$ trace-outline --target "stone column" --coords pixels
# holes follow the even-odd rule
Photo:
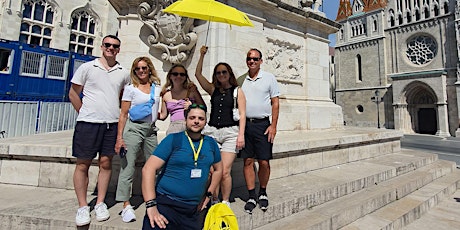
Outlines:
[[[456,89],[457,103],[457,107],[458,111],[457,113],[459,126],[458,126],[456,131],[455,134],[456,137],[460,137],[460,80],[455,83]],[[458,72],[457,75],[459,74]]]
[[[438,122],[438,129],[436,134],[437,136],[446,137],[450,137],[448,121],[447,110],[447,103],[439,103],[437,104]]]

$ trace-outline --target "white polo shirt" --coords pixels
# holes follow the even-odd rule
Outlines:
[[[113,123],[118,122],[120,112],[119,107],[119,99],[121,91],[130,81],[129,71],[123,67],[118,63],[109,70],[106,70],[98,59],[82,64],[75,73],[71,81],[74,84],[83,86],[83,91],[82,106],[77,117],[77,121],[82,121],[94,123]]]
[[[263,71],[259,69],[258,75],[252,80],[247,73],[244,81],[242,85],[242,89],[246,97],[246,118],[262,118],[271,116],[272,109],[271,102],[271,98],[280,96],[280,92],[278,84],[276,79],[274,75],[268,72]]]

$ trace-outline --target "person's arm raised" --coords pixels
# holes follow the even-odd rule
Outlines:
[[[201,87],[211,96],[214,90],[214,85],[205,78],[202,74],[203,63],[205,54],[207,53],[208,47],[204,46],[202,46],[200,50],[200,57],[196,67],[195,76],[197,79]]]

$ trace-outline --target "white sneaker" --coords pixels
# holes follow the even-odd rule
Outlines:
[[[84,207],[80,207],[77,211],[76,218],[75,217],[76,225],[78,226],[82,226],[87,225],[91,222],[90,213],[90,207],[88,206],[82,206]]]
[[[104,221],[110,218],[110,214],[105,203],[103,202],[98,204],[94,206],[94,208],[96,215],[96,220],[99,221]]]
[[[128,223],[136,220],[135,212],[132,206],[130,204],[123,209],[121,214],[123,222],[124,222]]]
[[[223,200],[222,203],[225,204],[229,207],[230,207],[230,202],[225,200]]]

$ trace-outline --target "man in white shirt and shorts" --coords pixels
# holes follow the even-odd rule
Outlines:
[[[113,35],[108,35],[103,38],[101,47],[102,51],[102,57],[96,59],[81,65],[75,73],[71,81],[72,85],[69,91],[69,97],[73,106],[78,113],[77,122],[74,132],[72,148],[72,155],[77,158],[73,179],[74,183],[74,187],[80,208],[78,209],[76,217],[76,225],[81,226],[89,224],[91,220],[90,215],[90,208],[87,201],[87,192],[89,179],[88,172],[93,159],[99,154],[99,171],[97,183],[97,190],[98,192],[96,204],[94,208],[97,221],[104,221],[110,218],[110,214],[104,201],[106,195],[111,174],[111,161],[115,153],[114,149],[117,135],[117,126],[119,115],[120,97],[122,93],[124,86],[130,82],[129,71],[123,67],[116,61],[116,57],[120,50],[120,42],[119,38]],[[81,93],[83,93],[83,97],[79,98]]]

